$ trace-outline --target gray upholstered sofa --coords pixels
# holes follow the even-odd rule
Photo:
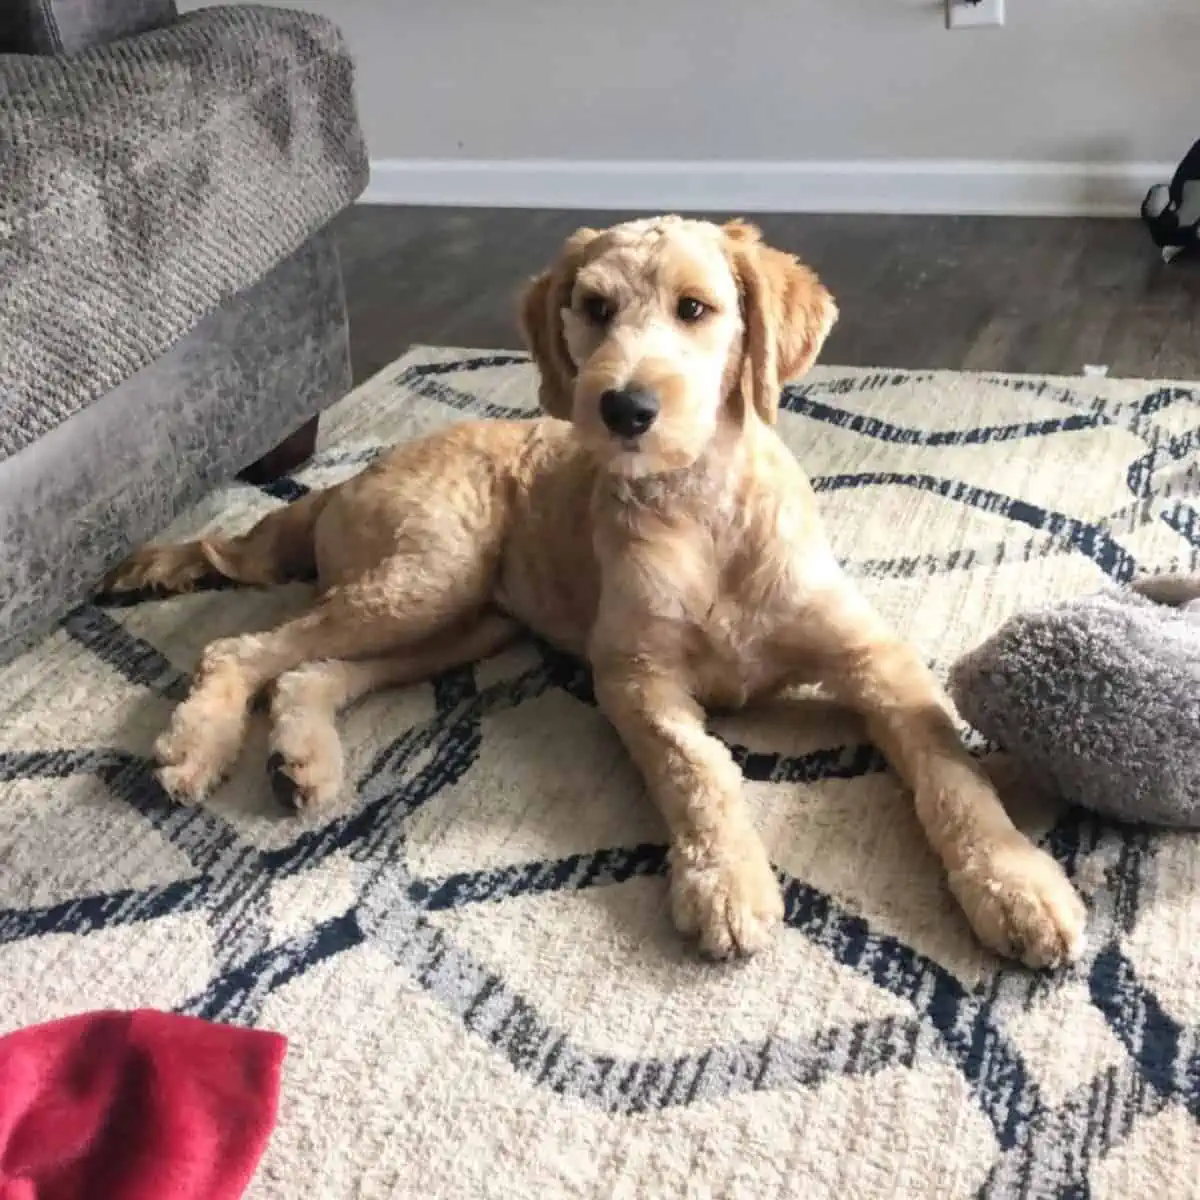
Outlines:
[[[107,569],[215,485],[243,471],[260,480],[292,468],[311,451],[317,413],[348,389],[350,378],[344,295],[331,221],[365,186],[368,165],[355,107],[352,63],[336,27],[314,15],[250,5],[209,8],[179,16],[172,0],[0,0],[0,661],[10,660],[91,593]]]

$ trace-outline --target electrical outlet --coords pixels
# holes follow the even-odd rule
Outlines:
[[[947,29],[956,29],[1003,26],[1005,21],[1005,0],[945,0],[946,22]]]

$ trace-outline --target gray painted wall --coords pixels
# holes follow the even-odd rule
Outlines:
[[[1008,26],[1002,30],[947,32],[936,0],[402,0],[287,0],[292,6],[325,12],[338,19],[358,55],[360,101],[373,159],[455,158],[839,160],[917,158],[1115,162],[1175,162],[1200,134],[1200,0],[1008,0]]]

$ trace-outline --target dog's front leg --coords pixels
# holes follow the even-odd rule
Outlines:
[[[671,899],[673,918],[680,932],[698,938],[702,952],[716,959],[759,951],[768,945],[783,914],[781,889],[742,798],[742,774],[726,748],[706,731],[704,712],[678,677],[638,659],[596,667],[596,697],[631,754],[668,826]]]
[[[869,734],[913,793],[916,812],[931,845],[946,867],[949,884],[980,940],[995,950],[1038,967],[1059,965],[1078,956],[1083,946],[1086,912],[1060,865],[1016,828],[988,779],[959,739],[950,701],[913,648],[894,636],[857,594],[848,590],[808,609],[799,628],[808,661],[820,660],[820,679],[838,699],[864,714]]]

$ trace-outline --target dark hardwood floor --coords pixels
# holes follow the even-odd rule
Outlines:
[[[1166,267],[1138,221],[940,217],[765,215],[753,217],[771,241],[800,255],[818,271],[839,300],[842,316],[822,358],[828,364],[913,368],[952,368],[1079,375],[1084,364],[1107,364],[1112,375],[1193,379],[1200,377],[1200,264],[1182,261]],[[346,277],[356,379],[364,379],[417,343],[496,348],[516,348],[515,297],[523,280],[551,259],[564,236],[581,224],[604,225],[621,218],[613,213],[357,206],[342,216],[338,226]]]

